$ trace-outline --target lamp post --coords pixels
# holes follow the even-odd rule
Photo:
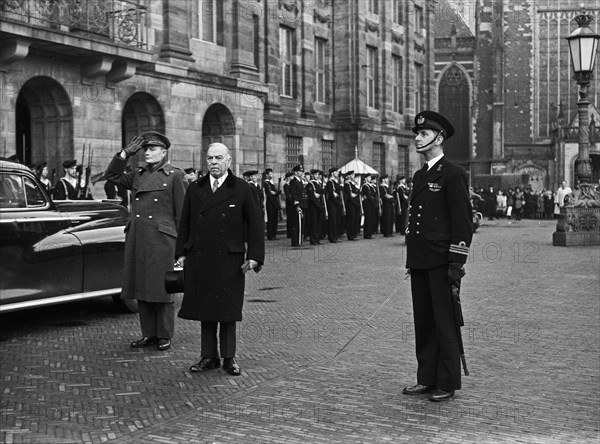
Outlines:
[[[589,115],[588,111],[590,102],[588,98],[588,88],[593,77],[593,73],[600,36],[595,34],[589,27],[594,16],[583,11],[575,19],[579,26],[567,39],[571,56],[575,80],[579,86],[578,95],[579,137],[578,136],[579,157],[575,164],[575,172],[579,187],[589,183],[592,173],[589,155]]]
[[[579,120],[578,135],[578,158],[575,163],[575,172],[577,183],[577,189],[571,195],[567,195],[557,225],[556,231],[553,235],[553,245],[600,245],[600,193],[592,187],[590,183],[592,172],[592,167],[589,155],[589,109],[588,88],[593,77],[593,73],[600,36],[594,33],[589,27],[594,17],[583,9],[580,15],[574,17],[579,27],[566,38],[568,42],[574,74],[574,78],[578,85],[578,116]]]

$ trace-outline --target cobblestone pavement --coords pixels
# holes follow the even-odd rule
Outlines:
[[[153,349],[133,350],[127,344],[139,334],[137,315],[116,313],[109,298],[8,314],[0,317],[1,442],[6,443],[294,443],[477,442],[576,443],[599,442],[600,356],[599,248],[595,247],[552,247],[551,242],[555,221],[499,221],[488,222],[476,233],[462,291],[465,347],[471,376],[463,378],[463,388],[450,402],[435,404],[422,397],[402,396],[401,387],[415,382],[416,366],[409,282],[402,283],[405,247],[403,236],[346,242],[292,250],[285,239],[269,243],[265,268],[258,274],[248,274],[244,321],[238,325],[238,361],[244,370],[241,377],[230,377],[220,369],[203,374],[189,374],[188,367],[199,359],[199,323],[177,319],[174,346],[165,353]]]

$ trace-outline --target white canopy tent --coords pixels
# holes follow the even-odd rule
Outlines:
[[[380,174],[374,169],[358,158],[358,151],[355,146],[355,158],[344,165],[340,168],[340,172],[344,174],[350,171],[354,171],[355,175],[373,174],[378,175],[376,174]]]

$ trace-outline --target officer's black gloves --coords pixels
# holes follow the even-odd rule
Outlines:
[[[126,157],[130,157],[136,153],[142,148],[145,141],[145,139],[141,136],[135,136],[131,141],[122,151],[125,155]]]
[[[458,287],[460,287],[460,283],[462,278],[466,273],[463,264],[454,262],[450,262],[448,270],[448,279],[451,285]]]

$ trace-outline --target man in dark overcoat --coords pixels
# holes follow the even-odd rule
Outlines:
[[[430,401],[444,401],[453,397],[456,390],[461,389],[461,376],[458,327],[455,322],[455,307],[452,295],[452,286],[459,287],[468,255],[472,234],[472,212],[466,170],[444,158],[443,142],[454,134],[454,127],[444,116],[432,111],[424,111],[415,115],[415,125],[413,129],[417,151],[424,156],[426,163],[423,168],[415,173],[413,180],[413,189],[410,197],[408,227],[406,233],[407,258],[406,267],[410,272],[415,329],[416,355],[418,363],[417,384],[403,389],[403,394],[412,395],[428,393]]]
[[[171,345],[171,341],[174,331],[174,304],[173,295],[166,293],[164,286],[165,273],[173,269],[173,257],[179,222],[187,184],[184,171],[169,164],[167,158],[170,141],[165,135],[152,131],[132,139],[131,143],[113,158],[105,173],[107,180],[132,192],[130,219],[125,228],[126,236],[124,281],[121,296],[125,300],[136,299],[138,304],[142,338],[131,343],[131,347],[136,348],[157,344],[158,350],[167,350]],[[146,166],[126,172],[127,158],[143,149]]]
[[[242,320],[245,280],[245,273],[251,269],[259,271],[264,261],[264,221],[252,185],[237,177],[230,171],[231,157],[228,149],[223,143],[214,143],[209,146],[207,153],[208,174],[187,188],[174,258],[184,267],[184,296],[178,316],[184,319],[201,321],[201,360],[190,368],[190,372],[202,372],[220,367],[222,357],[224,370],[235,377],[241,374],[241,369],[235,360],[236,346],[236,323]]]

